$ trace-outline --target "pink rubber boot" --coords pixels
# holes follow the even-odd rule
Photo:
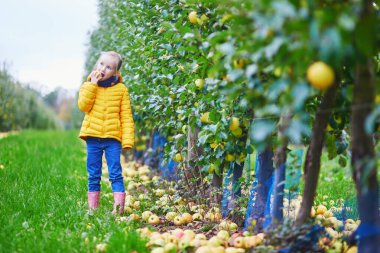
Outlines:
[[[120,215],[124,213],[125,198],[126,194],[123,192],[115,192],[113,193],[114,197],[114,205],[113,214],[115,214],[119,213]]]
[[[98,207],[99,201],[100,191],[96,191],[92,192],[88,192],[87,194],[88,198],[88,203],[89,209],[97,209]]]

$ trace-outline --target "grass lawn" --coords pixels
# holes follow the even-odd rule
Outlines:
[[[334,214],[337,218],[344,219],[350,218],[355,220],[359,218],[359,215],[357,211],[356,198],[356,190],[352,175],[350,160],[347,160],[347,164],[344,168],[338,163],[339,157],[329,160],[327,157],[327,153],[323,153],[321,163],[321,169],[318,183],[317,194],[315,200],[315,204],[324,204],[327,208],[336,207],[342,204],[346,208],[341,212],[335,212]]]
[[[108,249],[112,252],[130,252],[134,250],[138,252],[149,252],[145,247],[145,241],[139,238],[134,227],[130,224],[118,222],[110,213],[112,209],[112,199],[103,197],[96,215],[88,215],[87,210],[87,176],[85,160],[85,150],[75,131],[67,132],[53,132],[26,131],[0,140],[0,252],[93,252],[98,244],[108,242]],[[110,191],[109,185],[102,185],[103,192]]]
[[[97,248],[106,243],[108,252],[136,252],[140,253],[149,251],[145,246],[147,241],[140,238],[136,230],[141,224],[128,223],[116,218],[111,214],[113,199],[109,183],[102,181],[102,191],[100,208],[93,214],[87,212],[87,177],[85,157],[85,147],[75,131],[64,132],[50,131],[25,131],[18,134],[9,136],[0,140],[0,252],[95,252]],[[357,219],[355,187],[351,177],[351,171],[349,161],[345,167],[339,166],[338,159],[328,160],[324,152],[322,159],[321,170],[315,204],[325,204],[327,208],[338,207],[338,200],[351,210],[344,213],[334,213],[339,218],[352,218]],[[138,213],[155,208],[153,198],[143,202]],[[169,206],[162,206],[158,213],[164,215],[163,209]],[[303,184],[301,179],[300,189],[302,193]],[[255,157],[251,157],[253,167]]]

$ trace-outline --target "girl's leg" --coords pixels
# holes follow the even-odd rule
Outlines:
[[[87,192],[89,208],[98,208],[100,190],[100,186],[102,161],[102,154],[103,154],[101,146],[97,138],[88,138],[86,142],[87,142],[87,160],[88,182],[88,194]]]
[[[121,143],[118,141],[114,139],[105,139],[105,155],[107,163],[109,175],[109,178],[111,182],[112,190],[114,192],[125,192],[125,190],[122,173],[122,169],[120,161],[121,147]]]
[[[102,164],[102,157],[103,153],[102,149],[101,144],[98,138],[88,138],[86,142],[87,142],[87,160],[88,182],[88,191],[91,192],[96,191],[100,191],[100,183],[102,171],[101,172]]]
[[[113,213],[115,214],[117,213],[122,214],[124,213],[125,195],[125,191],[122,173],[122,170],[120,162],[121,146],[120,142],[114,139],[105,139],[105,151],[106,159],[108,167],[109,174],[109,178],[111,182],[112,189],[114,196],[114,202]]]

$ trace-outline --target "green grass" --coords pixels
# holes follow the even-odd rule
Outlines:
[[[320,174],[318,182],[317,194],[315,200],[315,204],[324,204],[328,208],[337,207],[339,202],[341,206],[341,204],[348,208],[345,213],[334,213],[339,218],[345,215],[345,218],[349,218],[358,219],[358,215],[356,203],[356,190],[354,182],[352,178],[352,174],[351,169],[350,160],[347,160],[346,166],[341,166],[338,161],[339,157],[329,160],[325,151],[322,156],[321,163],[321,167]]]
[[[149,252],[145,246],[146,240],[140,238],[135,229],[142,224],[134,224],[122,222],[111,214],[113,200],[109,183],[102,182],[102,195],[99,209],[93,215],[87,212],[87,176],[85,160],[85,147],[77,136],[77,132],[59,132],[25,131],[0,140],[0,252],[96,252],[96,246],[103,243],[107,243],[107,252]],[[352,211],[346,213],[346,218],[357,218],[356,205],[356,193],[349,163],[345,167],[339,166],[338,159],[328,160],[324,152],[322,159],[321,170],[315,204],[324,204],[329,208],[337,205],[337,200],[343,199],[346,206],[350,207]],[[149,200],[149,204],[142,202],[140,212],[151,209],[154,202]],[[253,167],[255,159],[251,156],[251,166]],[[302,192],[302,182],[300,186]]]
[[[100,209],[93,215],[87,213],[87,177],[84,147],[77,136],[77,132],[53,132],[26,131],[0,140],[0,240],[0,252],[94,252],[97,244],[107,242],[109,251],[116,252],[129,252],[135,250],[139,252],[147,252],[144,241],[137,234],[133,225],[118,221],[110,212],[112,208],[112,198],[101,198]],[[102,192],[111,192],[108,184],[102,183]]]

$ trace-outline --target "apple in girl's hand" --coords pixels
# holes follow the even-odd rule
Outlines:
[[[104,74],[103,73],[99,71],[95,71],[94,73],[95,77],[99,79],[104,77]]]

